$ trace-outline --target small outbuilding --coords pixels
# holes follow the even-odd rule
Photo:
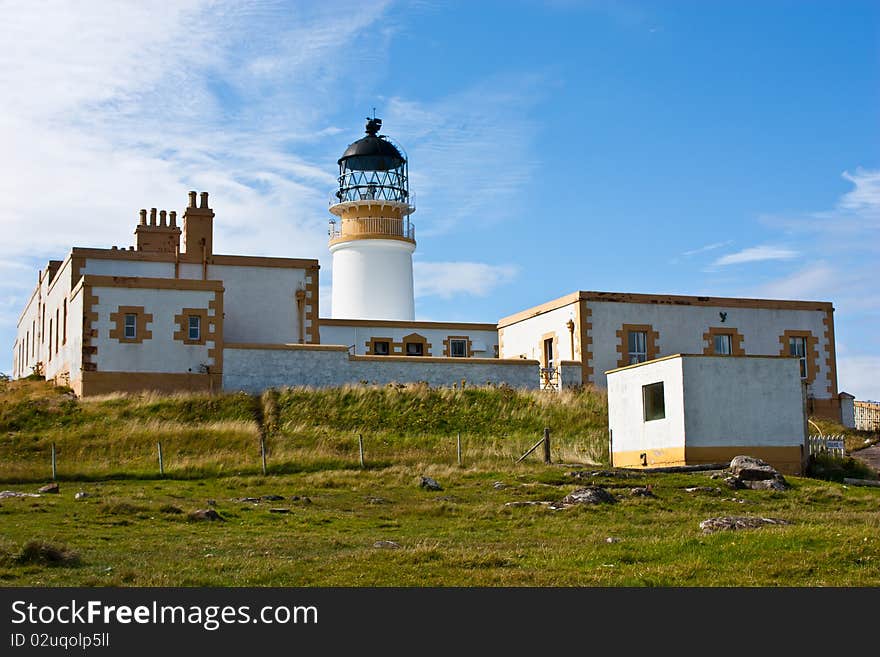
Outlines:
[[[755,356],[715,356],[678,354],[607,371],[610,456],[613,467],[655,467],[728,462],[738,454],[760,458],[786,474],[802,474],[806,461],[807,418],[805,407],[805,393],[798,358]]]

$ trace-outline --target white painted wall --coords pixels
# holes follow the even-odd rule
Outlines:
[[[219,265],[208,265],[208,279],[223,281],[225,322],[224,327],[224,340],[228,342],[249,343],[296,343],[300,340],[298,315],[295,296],[298,289],[305,289],[308,272],[304,269]]]
[[[71,387],[77,381],[81,379],[83,335],[82,329],[83,325],[83,298],[82,289],[80,292],[70,299],[68,313],[69,318],[67,352],[67,358],[69,359]]]
[[[840,397],[841,411],[841,422],[845,428],[855,428],[856,426],[854,403],[854,399],[847,397]]]
[[[502,358],[515,358],[523,356],[530,359],[543,360],[543,345],[542,336],[548,333],[555,333],[558,339],[558,349],[557,360],[580,360],[579,345],[579,327],[575,326],[575,354],[571,348],[571,335],[566,325],[569,320],[576,322],[577,301],[562,307],[519,322],[503,328],[502,335]]]
[[[734,327],[744,336],[743,347],[747,355],[778,355],[781,347],[779,338],[787,330],[810,330],[818,339],[817,375],[809,390],[817,398],[829,398],[829,369],[826,363],[824,313],[816,311],[735,308],[600,302],[589,301],[588,305],[592,310],[592,329],[589,334],[592,338],[593,366],[595,383],[600,386],[606,385],[604,372],[617,367],[619,355],[616,350],[619,339],[616,334],[623,324],[650,324],[659,334],[659,356],[675,354],[702,354],[704,344],[702,336],[711,327]],[[727,312],[726,322],[721,323],[719,312]]]
[[[259,392],[270,387],[295,386],[329,387],[366,382],[372,384],[403,383],[424,381],[433,386],[446,386],[459,385],[463,379],[468,385],[505,384],[518,388],[533,389],[538,386],[537,363],[528,361],[503,362],[496,359],[452,359],[442,362],[427,362],[417,357],[408,358],[392,357],[382,359],[351,357],[343,350],[316,349],[304,346],[290,349],[224,349],[223,389],[229,391]]]
[[[332,257],[332,317],[346,319],[372,319],[412,321],[415,317],[414,308],[412,254],[415,250],[415,244],[406,241],[383,239],[358,239],[329,246]]]
[[[701,447],[734,445],[791,446],[803,445],[805,420],[804,401],[798,361],[792,358],[686,357],[680,359],[683,364],[685,435],[688,446]]]
[[[172,338],[178,327],[173,318],[185,308],[200,308],[209,309],[209,316],[213,316],[214,310],[209,308],[209,303],[214,297],[214,291],[140,289],[94,286],[91,292],[99,298],[99,303],[92,309],[98,313],[98,319],[93,326],[98,332],[98,337],[91,342],[99,348],[93,359],[99,371],[126,372],[161,372],[174,373],[199,372],[202,364],[214,366],[214,361],[208,355],[208,350],[214,347],[213,341],[207,341],[205,345],[188,345]],[[108,336],[113,324],[110,320],[110,313],[115,313],[120,306],[143,306],[145,313],[153,314],[153,321],[147,325],[153,336],[141,343],[123,343]],[[207,335],[208,325],[201,328]]]
[[[612,439],[612,448],[614,452],[648,451],[654,449],[665,449],[684,446],[685,437],[684,396],[682,358],[652,361],[636,367],[619,370],[607,376],[608,388],[609,427]],[[645,422],[642,392],[643,386],[663,381],[664,385],[665,405],[665,418]]]
[[[138,277],[163,278],[174,278],[174,263],[133,260],[124,256],[118,259],[86,258],[84,266],[81,270],[81,274],[111,276]]]
[[[330,345],[355,346],[355,354],[360,355],[366,354],[366,345],[372,337],[387,337],[394,341],[402,343],[403,337],[416,333],[426,338],[431,347],[429,356],[443,357],[444,341],[450,336],[467,336],[471,339],[475,357],[495,358],[495,347],[498,343],[497,330],[481,330],[467,329],[457,326],[450,328],[429,328],[408,326],[390,327],[362,325],[342,326],[330,326],[322,323],[320,327],[321,344]]]

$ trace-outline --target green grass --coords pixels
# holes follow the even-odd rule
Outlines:
[[[49,478],[48,447],[54,441],[58,448],[61,494],[0,500],[0,584],[8,586],[539,586],[880,586],[880,489],[846,487],[834,482],[792,477],[790,491],[731,491],[705,473],[645,474],[636,479],[596,478],[619,499],[619,504],[551,510],[546,506],[507,507],[507,501],[557,501],[582,484],[567,474],[573,467],[541,464],[536,456],[516,466],[513,459],[537,440],[544,425],[553,428],[554,462],[603,461],[605,448],[605,396],[590,390],[555,395],[496,388],[437,390],[424,387],[270,391],[260,401],[246,395],[114,396],[81,402],[40,382],[0,383],[0,488],[32,492]],[[699,521],[719,515],[752,515],[787,519],[792,525],[703,535]],[[264,425],[270,450],[268,477],[260,474],[258,417]],[[191,521],[190,512],[214,507],[226,522]],[[155,441],[162,440],[168,476],[158,479]],[[418,487],[420,474],[438,479],[445,490],[431,493]],[[359,469],[356,434],[365,435],[367,469]],[[465,468],[456,465],[455,432],[463,432]],[[650,483],[657,498],[631,497],[629,488]],[[241,502],[237,498],[283,495],[281,501]],[[720,487],[717,492],[686,493],[686,486]],[[400,549],[374,548],[376,541],[395,541]],[[90,495],[76,501],[78,490]]]

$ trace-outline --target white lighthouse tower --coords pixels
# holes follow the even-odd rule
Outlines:
[[[414,303],[412,255],[416,249],[415,228],[408,218],[416,210],[409,192],[407,160],[398,148],[385,137],[377,134],[383,125],[381,119],[368,119],[365,137],[350,144],[338,162],[339,166],[338,189],[329,211],[340,219],[331,221],[329,248],[332,255],[332,316],[336,319],[414,320]]]

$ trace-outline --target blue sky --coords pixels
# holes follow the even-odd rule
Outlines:
[[[0,52],[0,85],[6,92],[0,112],[0,137],[5,145],[0,193],[0,342],[9,348],[0,369],[9,371],[16,319],[46,259],[63,257],[70,246],[128,245],[141,206],[183,210],[189,188],[211,192],[218,252],[321,258],[324,316],[329,315],[330,261],[326,247],[327,205],[340,152],[363,133],[364,118],[376,108],[388,134],[407,149],[417,201],[416,306],[419,319],[489,321],[578,289],[827,300],[835,304],[840,387],[862,398],[880,399],[880,127],[880,4],[873,2],[612,2],[571,0],[484,2],[190,2],[160,8],[128,3],[7,3]]]

